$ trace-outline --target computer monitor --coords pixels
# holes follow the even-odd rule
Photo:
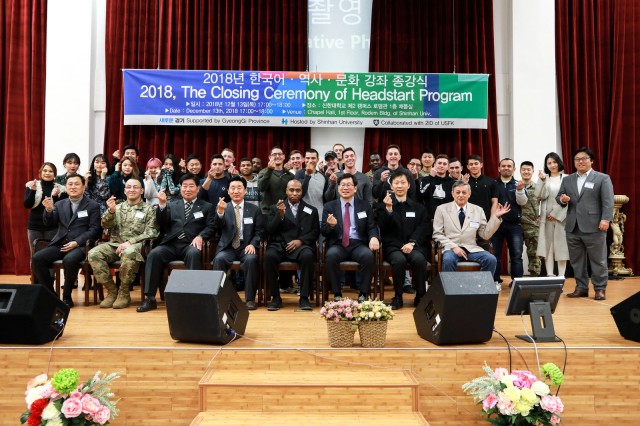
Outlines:
[[[564,276],[558,277],[534,277],[516,278],[514,279],[506,309],[506,315],[516,315],[529,314],[533,331],[531,337],[524,335],[515,336],[529,342],[533,341],[538,342],[555,342],[560,340],[556,337],[552,318],[552,314],[555,310],[561,294],[565,280]]]

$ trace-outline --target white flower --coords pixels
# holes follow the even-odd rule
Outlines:
[[[37,400],[42,398],[42,393],[45,389],[45,385],[41,385],[32,388],[27,391],[25,399],[28,408],[30,409],[32,403]]]
[[[43,411],[41,416],[43,420],[50,420],[55,419],[55,418],[60,416],[60,412],[55,406],[53,402],[50,402],[45,408]],[[49,422],[48,422],[47,424],[53,424]]]
[[[541,381],[535,381],[537,382],[532,383],[531,388],[536,394],[540,396],[544,396],[549,394],[550,390],[549,386],[545,383]]]
[[[64,423],[62,419],[58,416],[58,417],[48,420],[46,424],[48,425],[46,426],[64,426]]]

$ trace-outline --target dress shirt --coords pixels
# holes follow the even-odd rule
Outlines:
[[[577,173],[577,180],[578,194],[581,194],[582,189],[589,175],[589,173],[594,169],[589,169],[589,171],[588,171],[583,174]]]
[[[341,207],[341,218],[345,217],[344,216],[345,206],[348,201],[350,205],[349,209],[350,217],[350,222],[349,239],[355,239],[359,240],[361,239],[357,232],[355,210],[354,201],[354,197],[350,198],[352,199],[346,200],[340,197]]]

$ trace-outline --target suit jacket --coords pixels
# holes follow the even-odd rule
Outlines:
[[[320,233],[318,212],[316,208],[301,200],[298,207],[297,216],[294,216],[288,201],[285,201],[286,209],[284,219],[280,218],[276,205],[271,206],[267,222],[266,229],[268,236],[269,245],[276,244],[281,246],[293,240],[299,239],[306,245],[315,249],[316,242]]]
[[[426,208],[419,203],[408,198],[405,204],[400,203],[393,197],[394,202],[392,208],[393,212],[391,214],[386,210],[386,205],[382,204],[378,207],[377,218],[377,222],[380,228],[384,252],[387,253],[394,250],[400,250],[405,243],[415,242],[414,250],[420,251],[425,257],[429,257],[430,249],[431,221],[429,220]]]
[[[256,249],[256,253],[259,249],[259,245],[264,231],[264,218],[259,207],[246,201],[245,200],[243,212],[243,241],[244,245],[253,245]],[[222,217],[218,216],[217,212],[214,211],[216,228],[220,230],[221,234],[218,244],[217,249],[219,251],[230,248],[235,234],[236,226],[234,207],[233,202],[229,202]]]
[[[182,197],[178,197],[171,200],[164,209],[157,208],[157,222],[164,236],[160,244],[166,244],[178,237],[183,231],[185,234],[185,239],[190,242],[198,235],[205,239],[209,239],[213,236],[215,231],[214,220],[215,213],[211,204],[205,201],[197,199],[193,201],[192,209],[188,217],[185,219],[185,204]],[[199,213],[202,213],[201,218]]]
[[[100,208],[98,203],[84,195],[80,201],[75,214],[72,215],[71,199],[65,198],[55,203],[53,212],[47,212],[45,208],[43,215],[43,221],[46,226],[58,226],[57,233],[51,241],[50,245],[63,245],[71,241],[76,241],[79,246],[84,246],[88,240],[96,240],[100,237],[102,230],[100,220]]]
[[[577,180],[577,172],[567,176],[562,180],[556,200],[558,204],[568,209],[565,225],[566,232],[572,232],[577,224],[580,230],[585,233],[591,233],[600,232],[598,228],[600,220],[613,221],[614,199],[614,193],[612,183],[610,177],[606,174],[591,170],[580,193],[578,193]],[[564,204],[560,202],[560,197],[563,193],[567,195],[571,198],[568,204]]]
[[[433,237],[443,248],[443,250],[450,250],[456,247],[461,247],[466,249],[470,252],[478,252],[483,251],[483,248],[477,245],[476,240],[478,236],[486,240],[490,239],[491,237],[499,227],[502,221],[494,215],[491,218],[488,222],[482,208],[471,203],[467,203],[466,216],[462,227],[460,226],[459,217],[459,208],[455,201],[438,206],[436,210],[433,223]]]
[[[341,199],[337,199],[329,202],[324,206],[322,223],[321,228],[322,235],[326,236],[326,242],[327,246],[341,244],[342,238],[343,220],[341,206]],[[356,229],[361,240],[368,245],[369,241],[374,237],[380,239],[379,233],[375,222],[372,208],[366,201],[353,197],[354,216],[356,221]],[[337,224],[333,229],[327,222],[327,218],[330,213],[337,219]]]

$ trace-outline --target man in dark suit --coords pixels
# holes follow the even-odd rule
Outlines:
[[[595,300],[606,300],[606,287],[608,280],[606,234],[613,217],[614,203],[614,195],[612,183],[609,176],[592,169],[594,154],[589,148],[581,147],[575,151],[573,157],[577,172],[566,177],[562,180],[556,200],[561,206],[568,208],[565,224],[565,230],[570,257],[570,261],[574,271],[576,282],[575,291],[566,295],[572,298],[588,296],[588,286],[589,278],[587,270],[587,261],[589,261],[592,273],[591,278],[595,291]]]
[[[85,258],[85,247],[88,241],[95,240],[100,237],[101,232],[99,204],[84,195],[85,181],[83,176],[74,173],[67,176],[65,187],[68,197],[53,204],[51,197],[46,197],[42,203],[45,208],[43,219],[45,225],[49,226],[58,225],[58,231],[48,246],[34,254],[31,261],[31,267],[37,283],[53,291],[53,284],[49,269],[50,263],[62,259],[64,267],[64,281],[63,301],[68,307],[73,307],[71,293],[81,265]]]
[[[411,264],[413,286],[416,288],[415,307],[426,292],[426,265],[429,252],[429,237],[431,233],[431,223],[428,217],[425,207],[407,197],[410,184],[405,173],[395,172],[390,175],[390,183],[393,193],[393,197],[389,192],[383,199],[383,204],[378,207],[377,220],[382,235],[384,259],[391,264],[395,295],[392,300],[391,306],[393,310],[403,307],[403,286],[407,263]]]
[[[287,201],[279,200],[277,204],[272,206],[267,222],[266,228],[268,236],[268,243],[263,264],[265,274],[272,299],[268,306],[268,310],[273,311],[280,309],[282,305],[277,277],[278,277],[278,264],[284,260],[297,262],[301,269],[299,309],[304,310],[312,310],[308,297],[311,283],[314,277],[315,245],[320,233],[318,210],[302,200],[302,184],[295,179],[288,182],[286,190]]]
[[[221,232],[216,255],[213,261],[213,270],[227,271],[233,262],[239,259],[244,277],[246,308],[252,311],[256,309],[255,299],[258,283],[258,250],[264,229],[263,218],[260,208],[253,204],[243,201],[247,191],[247,184],[245,179],[236,175],[229,180],[228,192],[231,199],[231,203],[226,203],[222,197],[219,200],[215,217],[215,225]]]
[[[371,207],[367,202],[354,197],[357,191],[357,182],[353,174],[345,173],[337,181],[340,198],[326,204],[323,213],[321,232],[326,238],[326,270],[327,282],[333,293],[335,299],[339,300],[342,296],[341,290],[339,286],[339,262],[352,259],[360,264],[361,282],[359,300],[363,301],[369,297],[371,281],[375,264],[373,251],[379,250],[379,235]]]
[[[159,206],[156,212],[158,226],[164,235],[161,242],[148,255],[145,264],[145,301],[137,308],[137,312],[146,312],[157,308],[155,297],[158,284],[162,279],[164,266],[171,261],[180,260],[184,261],[186,269],[193,270],[202,269],[202,255],[203,241],[211,238],[214,233],[214,214],[212,205],[205,201],[197,199],[199,188],[199,178],[189,172],[180,178],[180,191],[181,197],[175,198],[167,205],[167,197],[163,190],[158,193]]]

